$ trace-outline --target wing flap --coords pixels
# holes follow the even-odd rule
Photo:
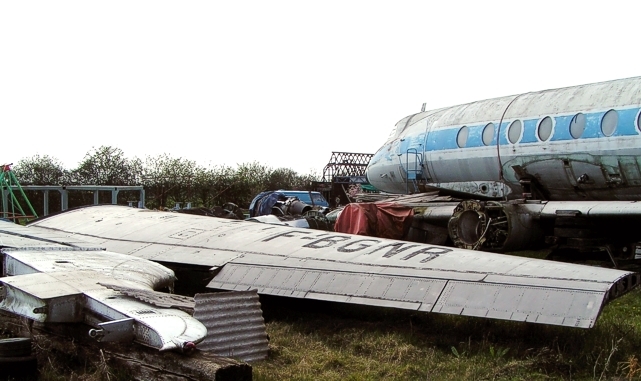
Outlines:
[[[576,282],[573,289],[570,284],[544,286],[542,280],[538,286],[525,285],[522,278],[506,277],[502,280],[516,280],[512,283],[493,283],[422,278],[407,276],[321,270],[231,263],[224,266],[207,287],[228,290],[241,290],[258,289],[259,293],[264,294],[398,308],[470,316],[588,328],[593,326],[607,297],[608,288],[600,289],[589,284],[584,290],[585,282]]]
[[[377,274],[329,271],[323,270],[260,266],[234,263],[225,265],[222,269],[207,286],[211,288],[233,290],[245,290],[256,288],[259,293],[283,296],[337,301],[380,306],[384,305],[417,310],[430,311],[448,281],[437,279],[425,279]]]

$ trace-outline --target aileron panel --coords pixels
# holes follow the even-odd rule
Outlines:
[[[592,327],[603,305],[604,293],[600,292],[539,287],[457,282],[449,282],[445,290],[434,307],[433,312],[465,315],[560,325],[586,327]]]

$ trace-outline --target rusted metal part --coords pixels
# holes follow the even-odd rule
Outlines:
[[[467,200],[461,202],[454,210],[452,217],[448,221],[449,236],[457,247],[477,250],[499,251],[501,252],[519,250],[526,248],[535,248],[543,242],[544,232],[541,225],[536,221],[544,205],[538,204],[515,204],[501,203],[494,201],[485,201]]]
[[[253,291],[196,294],[195,298],[196,304],[194,316],[206,326],[208,330],[207,336],[203,342],[199,344],[199,348],[221,356],[233,358],[249,362],[266,359],[268,352],[268,338],[257,292]]]
[[[193,315],[195,305],[194,298],[175,294],[162,293],[126,287],[114,284],[100,283],[103,286],[122,293],[126,295],[158,307],[165,308],[176,308],[187,312]]]
[[[332,182],[335,177],[364,176],[366,168],[373,154],[365,153],[333,152],[328,163],[324,168],[322,181],[327,182]]]

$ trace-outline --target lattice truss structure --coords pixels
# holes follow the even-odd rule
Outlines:
[[[374,154],[362,153],[336,152],[332,152],[332,155],[328,164],[324,168],[322,182],[332,182],[335,177],[343,177],[364,176],[366,168],[373,155]]]

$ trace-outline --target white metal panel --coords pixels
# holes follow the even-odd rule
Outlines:
[[[577,216],[586,217],[636,217],[641,216],[641,202],[635,201],[548,201],[545,205],[541,212],[542,217],[552,218],[569,213],[578,212]]]
[[[13,277],[0,278],[0,283],[3,287],[0,296],[0,308],[13,313],[41,322],[77,322],[82,321],[81,309],[84,298],[81,291],[71,285],[59,284],[58,280],[47,274],[35,273]]]

